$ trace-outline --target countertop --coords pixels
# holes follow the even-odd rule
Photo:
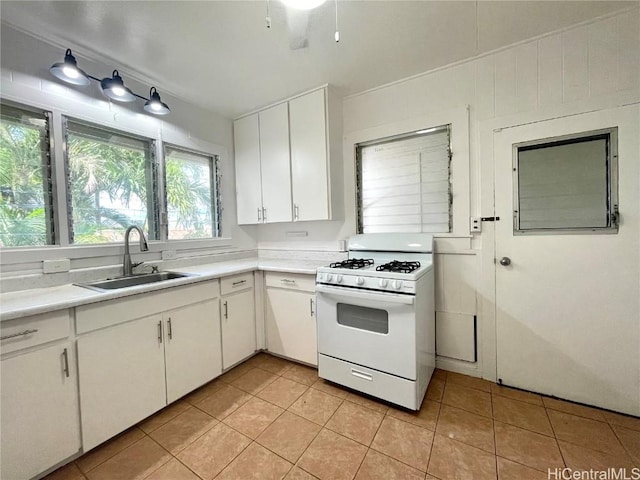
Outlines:
[[[258,270],[291,273],[311,274],[315,275],[317,267],[326,265],[327,261],[316,261],[280,259],[249,259],[205,264],[192,266],[171,268],[170,271],[191,274],[192,276],[150,284],[130,287],[104,292],[96,291],[72,284],[68,284],[54,287],[24,290],[0,294],[0,322],[77,306],[175,287],[209,280],[235,274]]]

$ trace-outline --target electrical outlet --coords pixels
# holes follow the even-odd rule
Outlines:
[[[70,269],[70,259],[57,259],[55,260],[47,260],[43,261],[43,273],[53,273],[68,272]]]
[[[172,250],[168,250],[166,251],[162,251],[162,260],[173,260],[177,258],[177,254],[176,251]]]
[[[471,217],[470,220],[470,232],[473,233],[480,233],[482,229],[480,217]]]

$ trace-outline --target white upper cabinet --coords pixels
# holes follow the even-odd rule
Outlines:
[[[337,219],[342,210],[342,187],[341,138],[342,134],[341,105],[328,87],[324,87],[235,121],[234,131],[236,154],[236,187],[238,202],[238,224],[246,224]]]
[[[262,195],[261,178],[259,118],[257,113],[234,121],[234,137],[236,182],[237,216],[239,224],[254,224],[262,221]]]
[[[327,125],[325,111],[325,90],[322,89],[294,99],[289,102],[290,114],[290,129],[292,188],[295,220],[324,220],[330,218],[329,203],[328,165],[327,146]]]
[[[279,222],[290,222],[292,218],[292,210],[290,164],[288,104],[284,103],[270,108],[259,113],[260,158],[261,166],[262,190],[263,223]]]

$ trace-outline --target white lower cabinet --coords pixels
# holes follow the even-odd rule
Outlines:
[[[22,353],[21,348],[31,347],[69,335],[69,311],[57,312],[20,320],[3,322],[2,328],[1,393],[1,462],[0,478],[13,480],[30,479],[80,451],[80,430],[74,348],[70,341],[62,340],[43,348],[26,350]],[[10,351],[16,353],[8,357]]]
[[[76,308],[76,320],[81,409],[83,448],[86,452],[220,374],[221,364],[218,282],[214,281],[147,294],[138,295]]]
[[[317,365],[317,339],[315,309],[315,281],[312,275],[266,273],[266,311],[265,316],[267,349],[271,352],[302,362],[312,365]]]
[[[87,451],[136,423],[166,405],[165,383],[164,348],[161,342],[162,315],[153,315],[101,330],[79,338],[77,344],[78,350],[83,440],[83,448]]]
[[[226,369],[254,354],[257,347],[255,321],[254,292],[253,273],[223,278],[221,282],[221,328],[222,334],[223,368]]]
[[[218,309],[218,298],[188,306],[168,312],[164,315],[166,328],[165,335],[166,380],[167,384],[167,404],[172,402],[207,382],[221,371],[219,318]]]

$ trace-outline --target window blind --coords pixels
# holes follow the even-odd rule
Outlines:
[[[608,175],[608,165],[607,160],[608,138],[594,138],[564,144],[543,146],[519,150],[518,155],[518,226],[520,230],[591,228],[605,228],[609,226]]]
[[[450,172],[449,125],[433,129],[429,129],[429,133],[417,134],[384,140],[371,144],[359,145],[360,221],[359,230],[363,233],[388,232],[415,232],[438,233],[451,232]]]

